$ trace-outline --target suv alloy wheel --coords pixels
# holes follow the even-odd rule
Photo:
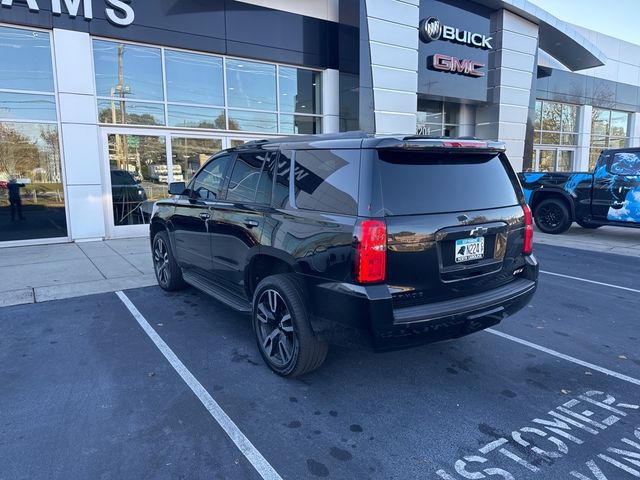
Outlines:
[[[159,285],[162,289],[169,291],[177,290],[185,286],[181,270],[175,259],[171,250],[167,233],[164,231],[160,231],[155,236],[153,242],[153,248],[152,255],[154,267],[154,271]]]
[[[316,369],[324,362],[328,351],[327,344],[317,339],[310,324],[306,307],[303,300],[304,296],[302,288],[293,275],[287,274],[280,274],[265,278],[259,284],[254,294],[252,323],[259,350],[264,360],[273,371],[281,376],[294,377]]]

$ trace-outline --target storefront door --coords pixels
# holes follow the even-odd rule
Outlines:
[[[188,182],[210,156],[226,148],[237,146],[253,139],[196,134],[188,132],[162,131],[149,129],[105,128],[102,132],[103,151],[104,155],[103,168],[105,181],[104,190],[107,236],[111,238],[148,235],[148,226],[155,201],[168,197],[168,183],[173,182]]]

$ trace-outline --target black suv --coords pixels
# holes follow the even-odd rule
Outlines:
[[[174,290],[188,283],[240,311],[250,313],[260,353],[269,367],[282,376],[296,376],[320,367],[326,357],[329,343],[371,346],[379,351],[459,337],[489,327],[525,306],[536,291],[539,265],[532,255],[532,218],[517,177],[505,156],[503,144],[463,139],[438,139],[418,137],[375,137],[364,133],[286,138],[253,142],[214,155],[188,183],[171,183],[172,198],[157,202],[150,228],[154,266],[159,284],[164,290]]]

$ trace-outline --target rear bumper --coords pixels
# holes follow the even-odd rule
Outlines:
[[[372,347],[376,350],[391,350],[460,337],[492,326],[526,306],[536,292],[538,275],[538,264],[534,257],[530,256],[523,272],[513,281],[506,285],[467,297],[403,308],[393,309],[391,295],[386,285],[365,286],[340,283],[310,283],[311,295],[312,323],[315,331],[319,337],[332,343],[352,347]]]

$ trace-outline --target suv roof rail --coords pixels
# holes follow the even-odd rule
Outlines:
[[[352,131],[348,132],[320,134],[298,135],[294,135],[249,141],[234,148],[248,148],[268,144],[279,143],[300,143],[333,140],[356,139],[361,139],[369,137],[373,135],[363,131]]]

